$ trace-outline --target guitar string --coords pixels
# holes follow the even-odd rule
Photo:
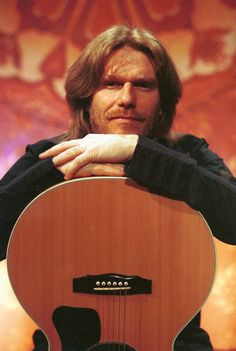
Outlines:
[[[105,316],[105,298],[106,297],[102,296],[102,303],[103,301],[102,306],[102,311],[103,311],[102,315],[103,317],[102,324],[104,327],[102,332],[103,336],[103,341],[105,337],[105,332],[107,328],[105,328],[105,323],[106,319]]]
[[[111,335],[110,340],[114,340],[114,333],[115,335],[114,330],[115,326],[114,325],[115,318],[114,313],[114,298],[115,292],[114,290],[113,295],[111,295],[109,299],[111,303],[112,311],[112,319],[110,325],[111,331]],[[114,342],[109,342],[109,351],[110,351],[110,348],[111,350],[112,351],[114,351]],[[111,348],[110,347],[111,345]]]
[[[115,323],[116,317],[116,302],[118,296],[118,323],[117,330],[118,340],[117,338],[118,344],[118,351],[126,350],[125,338],[126,334],[125,335],[126,329],[126,312],[127,296],[127,292],[125,291],[123,296],[121,289],[118,293],[119,295],[117,296],[115,291],[113,297],[113,301],[107,296],[97,296],[97,308],[98,312],[102,310],[102,318],[101,322],[104,327],[103,330],[103,340],[112,340],[110,337],[113,333],[113,340],[115,339],[115,334],[116,328]],[[108,342],[107,346],[107,350],[115,351],[117,344]],[[113,350],[110,349],[110,346],[112,346]],[[113,324],[113,329],[110,328]],[[110,303],[113,307],[111,309]],[[107,325],[107,328],[104,326]],[[123,313],[120,312],[123,311]],[[122,320],[123,316],[123,321]]]
[[[113,325],[113,340],[115,340],[115,333],[117,330],[118,339],[117,337],[119,351],[121,350],[122,346],[124,351],[125,351],[126,347],[125,342],[125,329],[126,309],[126,293],[125,291],[125,295],[122,300],[122,292],[121,289],[118,293],[114,291],[112,304],[113,306],[113,323],[109,323],[109,325]],[[121,302],[123,302],[123,335],[122,337],[123,341],[123,345],[122,345],[120,338],[120,333],[121,325],[120,327],[121,315]],[[117,342],[112,342],[114,343],[108,344],[108,351],[110,351],[110,345],[111,345],[113,350],[111,351],[116,351]],[[117,313],[116,315],[117,307],[116,305],[117,299],[118,296],[118,326],[114,325],[117,320]]]
[[[119,346],[119,350],[117,351],[120,351],[120,329],[121,313],[121,289],[119,293],[118,308],[118,334]]]
[[[110,307],[110,296],[108,296],[106,297],[107,301],[107,312],[108,318],[107,316],[107,321],[108,329],[107,327],[108,332],[107,339],[105,340],[109,341],[111,338],[111,322]],[[110,343],[108,343],[108,351],[110,351]]]
[[[113,343],[109,341],[114,340],[114,318],[114,293],[116,292],[113,292],[113,295],[108,296],[109,314],[109,335],[108,350],[110,351],[114,351],[114,343]]]
[[[113,304],[111,300],[112,296],[113,295],[109,296],[108,296],[109,312],[109,337],[108,350],[110,351],[110,350],[112,351],[112,345],[110,341],[111,340],[112,340],[113,327],[113,323],[112,319],[113,315],[113,308],[111,308]]]
[[[112,315],[111,328],[111,332],[112,334],[110,340],[114,340],[114,297],[115,291],[114,291],[110,298],[112,303],[111,302],[112,308]],[[114,351],[114,343],[110,343],[111,345],[111,351]],[[109,349],[110,351],[110,348]]]
[[[116,315],[117,317],[116,312],[117,308],[116,304],[117,300],[117,293],[118,292],[114,291],[114,301],[113,299],[114,303],[113,301],[114,308],[114,312],[113,325],[113,340],[115,340],[116,328],[115,321],[117,320]],[[115,351],[116,344],[114,342],[113,345],[113,351]],[[119,308],[118,310],[118,316],[119,314]],[[119,327],[118,328],[119,330]]]
[[[127,293],[125,289],[124,298],[124,309],[123,311],[124,315],[123,322],[123,350],[125,351],[125,336],[126,320],[126,299]]]
[[[116,293],[117,295],[116,291],[114,291],[113,302],[113,340],[115,340],[115,335],[116,327],[115,323],[117,318],[116,317],[116,297],[117,299]],[[115,351],[115,344],[112,345],[114,345],[113,347],[113,351]]]

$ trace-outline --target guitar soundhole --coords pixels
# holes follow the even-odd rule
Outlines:
[[[130,346],[126,344],[117,342],[105,342],[103,343],[99,343],[95,345],[94,345],[86,350],[87,351],[137,351],[137,350]]]

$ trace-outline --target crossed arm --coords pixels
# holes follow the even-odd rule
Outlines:
[[[77,177],[98,176],[121,176],[125,175],[150,188],[154,192],[172,198],[182,200],[203,214],[208,222],[215,236],[221,240],[232,244],[236,243],[235,231],[236,225],[235,218],[236,194],[235,179],[218,175],[218,168],[224,170],[227,174],[227,170],[221,159],[212,154],[211,151],[207,151],[207,158],[203,166],[193,159],[150,140],[137,144],[139,136],[135,135],[90,134],[82,139],[68,141],[53,147],[39,156],[41,159],[51,157],[55,166],[63,173],[66,180]],[[131,160],[128,167],[123,165]],[[211,161],[211,167],[215,172],[208,168]]]
[[[64,179],[67,180],[78,177],[99,176],[124,176],[124,163],[130,160],[133,154],[138,141],[138,135],[104,134],[89,134],[81,139],[72,140],[61,143],[40,154],[40,159],[51,157],[55,166],[60,172],[64,174]]]

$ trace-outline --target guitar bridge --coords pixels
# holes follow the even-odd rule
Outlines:
[[[120,274],[110,273],[105,274],[95,275],[88,275],[76,278],[73,279],[73,292],[77,293],[81,293],[103,295],[124,295],[147,294],[151,294],[152,290],[152,281],[148,279],[143,278],[139,276],[129,276]]]

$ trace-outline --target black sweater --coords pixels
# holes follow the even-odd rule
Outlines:
[[[191,135],[181,135],[176,142],[172,143],[165,139],[156,142],[140,135],[133,157],[125,166],[125,174],[153,192],[170,198],[184,201],[194,209],[200,211],[207,221],[215,237],[229,244],[236,244],[236,181],[222,159],[208,149],[208,145],[204,139],[200,139]],[[27,146],[25,154],[21,157],[2,179],[0,183],[0,259],[4,259],[10,234],[15,222],[22,211],[31,200],[40,193],[51,186],[63,181],[63,174],[53,166],[52,159],[39,160],[38,154],[55,145],[55,139],[43,140],[35,144]],[[194,350],[212,350],[208,335],[199,327],[200,321],[200,314],[198,314],[179,335],[175,344],[175,350],[180,351],[189,349]]]

